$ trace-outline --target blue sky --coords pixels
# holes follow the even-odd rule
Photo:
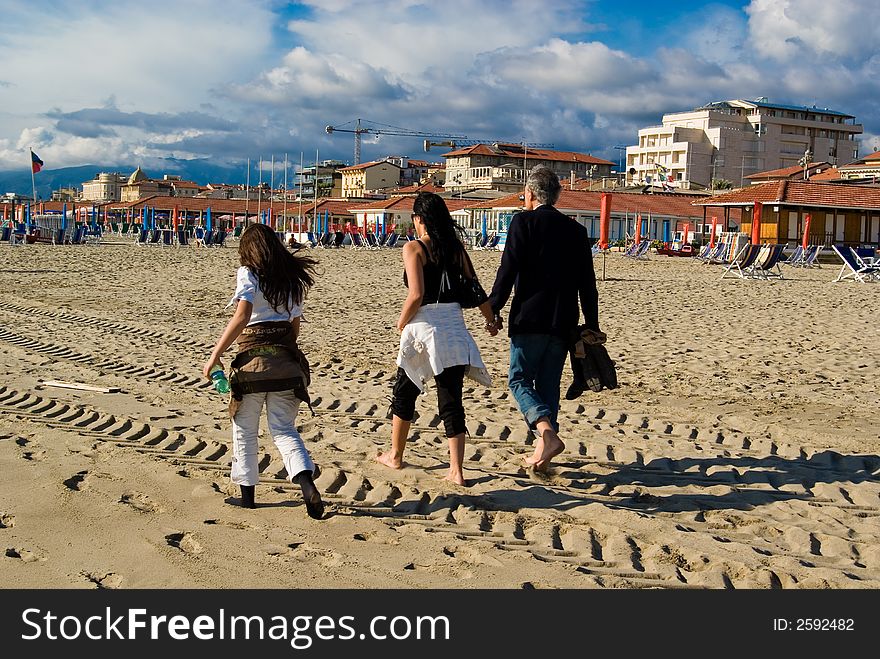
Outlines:
[[[312,161],[315,156],[352,161],[353,136],[341,133],[326,135],[323,126],[344,124],[358,118],[420,131],[549,144],[618,161],[615,145],[635,143],[638,128],[661,123],[662,115],[723,99],[765,97],[780,103],[828,107],[855,115],[865,129],[861,154],[880,149],[880,63],[874,27],[880,23],[880,3],[870,0],[763,0],[703,2],[625,2],[601,0],[445,0],[441,3],[414,0],[325,0],[291,4],[272,0],[153,0],[149,3],[102,0],[0,0],[0,171],[25,166],[31,146],[50,168],[96,163],[106,165],[157,167],[163,158],[208,158],[223,164],[269,158]],[[385,136],[364,138],[362,160],[395,154],[441,161],[438,150],[425,155],[420,139]]]

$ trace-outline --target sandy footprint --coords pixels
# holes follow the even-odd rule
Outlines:
[[[119,503],[126,504],[139,511],[145,513],[159,513],[164,512],[164,508],[155,502],[146,494],[135,491],[130,491],[122,494]]]
[[[64,486],[73,491],[82,491],[87,489],[87,483],[86,481],[90,474],[87,470],[79,472],[73,476],[63,481],[62,482]]]
[[[122,585],[123,579],[121,575],[111,572],[102,574],[82,572],[81,574],[90,582],[94,584],[97,589],[117,589]]]
[[[7,547],[5,551],[5,555],[7,558],[18,559],[25,563],[28,563],[47,560],[46,558],[36,552],[27,549],[15,547]]]
[[[168,545],[179,549],[186,554],[195,555],[202,553],[204,549],[192,534],[188,532],[174,533],[164,536]]]

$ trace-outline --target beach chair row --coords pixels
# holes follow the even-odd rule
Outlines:
[[[92,227],[86,225],[76,226],[72,232],[65,228],[52,229],[48,230],[37,228],[30,232],[24,224],[19,224],[14,227],[3,227],[0,242],[7,242],[11,245],[17,246],[33,242],[51,243],[53,245],[96,245],[100,243],[104,232],[100,226]],[[45,236],[42,231],[46,231]]]
[[[797,245],[792,254],[786,259],[781,262],[784,265],[795,267],[812,268],[819,268],[818,257],[824,245],[809,245],[805,248],[801,245]]]
[[[625,257],[642,260],[648,260],[652,241],[648,239],[649,240],[643,240],[637,243],[633,242],[623,253]]]
[[[478,250],[497,250],[500,240],[500,235],[496,233],[491,234],[487,233],[486,235],[478,234],[473,245],[473,249]]]
[[[224,247],[227,235],[225,230],[210,230],[196,227],[191,236],[188,229],[180,228],[176,230],[170,229],[141,229],[136,236],[134,245],[141,246],[180,247],[188,246]]]
[[[780,266],[786,244],[745,244],[733,258],[722,274],[722,279],[729,275],[734,275],[742,279],[758,279],[767,280],[784,278]]]

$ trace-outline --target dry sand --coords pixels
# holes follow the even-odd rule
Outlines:
[[[531,439],[506,387],[507,339],[485,335],[477,311],[466,312],[495,385],[465,389],[470,432],[466,453],[467,489],[443,482],[448,453],[433,394],[420,400],[406,469],[392,472],[371,460],[389,441],[388,401],[398,337],[393,328],[404,293],[400,251],[314,250],[323,271],[307,302],[301,344],[313,365],[314,416],[302,412],[299,426],[322,472],[318,482],[329,507],[325,521],[308,519],[297,490],[283,480],[283,466],[269,438],[264,436],[257,510],[241,509],[228,475],[229,428],[224,399],[201,380],[200,368],[229,316],[224,307],[234,287],[237,250],[147,248],[119,242],[100,246],[0,246],[0,548],[0,582],[5,587],[48,588],[316,587],[587,588],[699,587],[718,588],[880,587],[880,440],[877,418],[880,371],[877,358],[879,284],[833,283],[837,266],[785,271],[785,282],[721,280],[719,267],[663,256],[636,263],[615,253],[597,262],[602,324],[619,371],[620,388],[564,402],[560,418],[566,449],[549,477],[528,474],[518,462],[532,451]],[[40,385],[49,379],[121,388],[119,393],[93,393]],[[501,254],[472,253],[484,283],[492,282]]]

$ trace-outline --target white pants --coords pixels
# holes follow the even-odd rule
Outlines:
[[[260,418],[264,402],[266,407],[269,431],[280,454],[290,479],[303,471],[314,471],[314,465],[295,426],[295,422],[300,402],[292,391],[286,391],[245,394],[236,415],[232,420],[233,442],[233,451],[231,471],[231,480],[237,485],[253,486],[259,482],[259,469],[258,460],[259,448],[258,439]]]

